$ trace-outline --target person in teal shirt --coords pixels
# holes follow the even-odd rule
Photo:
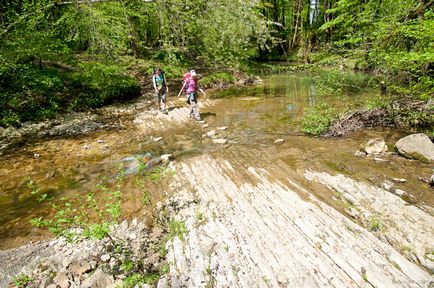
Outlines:
[[[157,106],[162,112],[167,114],[166,105],[166,98],[169,90],[167,84],[166,79],[164,73],[161,68],[158,67],[155,71],[152,78],[153,86],[155,93],[155,97],[157,102]]]

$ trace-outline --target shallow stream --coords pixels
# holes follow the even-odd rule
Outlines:
[[[366,88],[370,78],[360,74],[344,74],[346,86],[339,88],[342,93],[327,93],[327,82],[337,80],[328,78],[327,73],[299,75],[282,74],[264,77],[263,83],[255,86],[231,88],[219,91],[209,91],[210,104],[199,109],[209,127],[205,128],[193,120],[181,124],[160,122],[158,128],[143,129],[134,123],[134,116],[121,116],[113,121],[120,121],[125,128],[95,133],[91,135],[71,138],[51,138],[32,142],[0,156],[0,249],[6,249],[48,237],[48,231],[31,226],[30,219],[41,216],[48,216],[55,212],[47,202],[39,202],[27,184],[31,180],[36,183],[40,192],[56,199],[78,195],[84,196],[91,191],[97,192],[96,186],[105,181],[112,184],[121,166],[128,172],[122,187],[124,217],[139,217],[144,215],[151,224],[153,208],[157,202],[167,197],[165,192],[170,180],[159,179],[136,185],[143,180],[136,177],[139,164],[134,159],[145,159],[151,162],[154,158],[163,154],[172,153],[177,161],[205,153],[211,153],[218,157],[225,157],[233,162],[264,168],[282,178],[291,177],[316,191],[318,197],[339,209],[332,199],[333,193],[315,187],[303,179],[305,169],[345,174],[356,180],[362,180],[377,185],[394,178],[402,178],[408,181],[397,186],[412,195],[408,205],[426,204],[434,207],[434,192],[419,177],[430,178],[432,167],[428,164],[403,158],[393,154],[382,157],[383,161],[369,157],[361,158],[353,155],[360,145],[373,138],[383,137],[392,152],[395,141],[410,132],[382,129],[364,129],[344,138],[328,139],[304,136],[299,131],[299,122],[305,108],[323,102],[335,107],[357,107],[369,98],[377,97],[377,91]],[[215,128],[221,138],[229,140],[227,144],[214,144],[210,138],[202,135]],[[183,100],[169,97],[169,114],[179,107],[186,106]],[[280,160],[292,168],[290,172],[279,169]],[[285,139],[284,143],[279,145],[273,142],[278,139]],[[150,202],[143,200],[145,193],[151,198]],[[144,109],[133,113],[147,113]],[[220,131],[219,126],[228,128]]]

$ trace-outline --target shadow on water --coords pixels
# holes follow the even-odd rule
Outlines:
[[[61,139],[49,139],[20,147],[11,154],[1,156],[0,179],[0,249],[18,246],[47,236],[45,232],[30,225],[29,220],[34,217],[52,213],[48,205],[38,202],[26,186],[26,179],[30,178],[37,183],[42,191],[47,191],[56,199],[66,196],[82,195],[95,190],[96,185],[103,179],[116,177],[121,163],[130,172],[126,179],[125,201],[126,217],[137,216],[152,212],[152,205],[147,206],[136,200],[143,198],[143,188],[136,188],[136,173],[140,168],[140,161],[150,161],[159,155],[172,153],[178,161],[206,153],[220,154],[237,165],[266,167],[284,179],[288,173],[295,173],[303,183],[303,171],[308,168],[349,175],[356,179],[378,182],[395,177],[410,180],[400,187],[417,195],[419,200],[432,205],[434,200],[416,177],[431,173],[429,165],[403,159],[396,156],[385,163],[377,163],[373,159],[357,158],[353,154],[361,144],[375,137],[382,136],[391,147],[403,133],[382,129],[358,131],[346,139],[323,139],[301,136],[296,130],[305,108],[324,103],[337,107],[356,107],[377,93],[366,88],[366,77],[358,75],[334,75],[332,80],[325,74],[303,74],[297,75],[283,74],[266,77],[261,85],[231,88],[214,92],[211,97],[220,100],[199,110],[210,127],[205,129],[195,122],[178,125],[169,125],[163,129],[140,129],[130,120],[123,130],[101,132],[79,138]],[[166,184],[151,183],[146,189],[152,193],[152,200],[154,204],[165,196]],[[332,88],[340,89],[341,93],[326,93],[328,88],[324,83],[345,77],[343,85]],[[217,137],[228,139],[228,145],[215,144],[205,133],[213,129],[217,131]],[[278,146],[273,142],[281,137],[286,143]],[[168,111],[184,107],[177,102]],[[354,85],[349,81],[354,76]],[[283,169],[284,164],[290,171]],[[224,126],[228,129],[218,129]],[[322,198],[328,199],[328,194]]]

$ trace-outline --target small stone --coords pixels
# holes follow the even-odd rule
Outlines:
[[[225,126],[217,128],[222,131],[227,130],[227,127]]]
[[[227,139],[223,139],[218,138],[214,139],[213,138],[213,143],[218,144],[225,144],[229,141]]]
[[[207,123],[203,120],[199,120],[198,123],[203,124]]]
[[[66,273],[67,272],[61,272],[59,273],[58,273],[54,279],[53,279],[56,284],[62,288],[69,288],[70,286],[70,282]]]
[[[380,154],[385,153],[388,149],[386,144],[383,138],[377,138],[369,140],[367,143],[361,145],[360,149],[368,154]]]
[[[401,197],[403,197],[406,193],[406,192],[400,189],[396,189],[392,192],[395,194]]]
[[[70,268],[71,272],[75,274],[80,276],[92,270],[91,264],[89,262],[85,261],[81,263],[74,263]]]
[[[387,162],[387,160],[381,158],[375,157],[374,156],[374,161],[381,162]]]
[[[354,153],[355,156],[360,157],[365,157],[367,155],[364,151],[358,150]]]
[[[64,258],[62,261],[62,265],[64,268],[68,268],[68,267],[72,262],[72,258],[70,257],[66,257],[68,258]]]
[[[350,208],[346,208],[344,209],[346,213],[352,217],[353,218],[358,219],[359,217],[359,212],[355,209],[352,207],[348,207]]]
[[[34,158],[36,159],[40,158],[40,154],[36,153],[34,153]]]
[[[203,123],[202,128],[208,128],[209,126],[209,124],[204,124]]]
[[[207,131],[206,135],[211,138],[215,136],[216,135],[216,131],[214,130],[212,130],[208,132]]]
[[[401,178],[393,178],[393,181],[400,183],[404,183],[407,182],[407,179]]]
[[[98,142],[97,143],[101,144],[105,142],[104,140],[100,139],[96,141]]]
[[[103,254],[100,258],[102,262],[108,262],[110,259],[111,258],[109,254]]]
[[[158,142],[164,138],[162,137],[155,137],[157,138],[153,138],[153,140],[154,142]]]
[[[278,139],[274,141],[274,144],[282,144],[286,141],[283,139]]]
[[[86,149],[86,150],[91,148],[91,146],[89,145],[84,145],[83,148]]]
[[[163,163],[167,164],[168,163],[173,159],[173,154],[164,154],[159,157],[162,159]]]
[[[388,191],[392,191],[394,184],[391,182],[386,180],[382,185],[383,188]]]

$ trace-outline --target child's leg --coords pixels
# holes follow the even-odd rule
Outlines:
[[[191,101],[191,110],[190,115],[194,115],[192,116],[197,120],[201,120],[201,118],[198,110],[198,106],[196,101]]]

